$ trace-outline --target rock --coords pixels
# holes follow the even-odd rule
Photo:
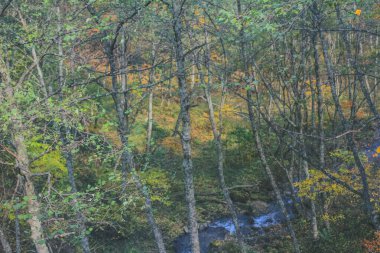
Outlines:
[[[245,203],[250,199],[250,195],[249,192],[238,190],[240,191],[231,191],[230,194],[231,198],[233,202],[244,203]]]
[[[209,226],[211,222],[209,221],[206,222],[198,225],[198,229],[201,230],[202,230],[208,227]]]
[[[269,212],[269,207],[270,207],[268,203],[264,202],[265,201],[255,200],[257,201],[253,201],[249,202],[249,206],[251,213],[255,216],[261,215]]]
[[[199,236],[201,253],[205,253],[209,252],[210,245],[215,241],[224,241],[228,235],[228,231],[226,229],[222,228],[216,228],[208,227],[199,232]],[[191,252],[190,238],[189,234],[184,234],[180,236],[174,241],[175,252],[180,253],[184,253]]]

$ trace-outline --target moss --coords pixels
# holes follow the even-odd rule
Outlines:
[[[240,250],[238,244],[234,241],[221,241],[217,240],[212,243],[209,252],[212,253],[233,253],[240,252]]]
[[[250,195],[249,192],[243,191],[234,191],[232,192],[231,193],[231,198],[234,202],[245,203],[250,199]]]

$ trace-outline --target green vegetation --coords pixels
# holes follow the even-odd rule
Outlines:
[[[0,0],[0,216],[0,250],[5,253],[106,252],[126,253],[153,252],[234,253],[273,252],[380,252],[380,93],[379,36],[380,4],[375,0],[188,0],[64,1]]]

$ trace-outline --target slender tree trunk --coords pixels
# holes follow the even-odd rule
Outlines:
[[[20,224],[19,215],[19,211],[17,208],[15,211],[15,220],[14,218],[15,226],[15,241],[16,253],[21,253],[21,241]],[[23,183],[23,179],[21,175],[17,175],[18,181],[17,188],[16,186],[15,192],[18,193],[18,194],[23,192],[23,189],[21,189],[24,184]]]
[[[219,123],[220,127],[218,131],[217,127],[214,112],[214,107],[212,101],[211,91],[211,87],[212,77],[209,64],[210,60],[210,51],[209,47],[208,34],[205,27],[205,38],[206,48],[205,59],[207,71],[207,82],[205,79],[201,66],[197,62],[198,70],[201,82],[205,86],[204,90],[207,102],[209,113],[209,119],[216,147],[217,154],[218,160],[217,164],[218,176],[221,189],[229,211],[231,215],[234,224],[239,245],[242,252],[246,252],[246,248],[244,244],[243,237],[241,233],[238,217],[235,207],[230,196],[230,193],[227,186],[226,186],[224,174],[224,157],[222,137],[222,119],[222,110],[224,98],[224,87],[222,87],[220,108],[219,113]]]
[[[183,166],[185,177],[185,190],[186,200],[188,207],[188,224],[190,235],[192,253],[200,253],[200,246],[199,241],[197,217],[195,196],[194,195],[193,170],[191,151],[191,145],[190,106],[190,96],[187,91],[185,61],[182,40],[182,33],[181,14],[183,6],[181,6],[179,2],[173,1],[172,9],[173,21],[174,43],[177,71],[177,76],[179,87],[181,112],[182,128],[181,135],[181,139],[183,154]]]
[[[124,93],[120,96],[119,91],[117,77],[117,70],[114,53],[111,47],[110,42],[106,42],[104,46],[104,50],[108,58],[109,63],[112,86],[112,97],[117,116],[118,122],[118,132],[120,137],[121,143],[124,145],[121,157],[122,186],[122,192],[125,193],[127,185],[127,178],[128,174],[127,172],[128,158],[128,154],[127,150],[128,140],[127,136],[129,131],[128,126],[128,118],[125,114],[126,109],[128,111],[127,94]],[[122,88],[126,88],[126,85],[123,81]]]
[[[324,103],[322,85],[320,79],[320,73],[319,66],[320,68],[319,60],[319,56],[317,46],[317,33],[312,34],[313,55],[314,59],[314,68],[316,84],[317,92],[317,111],[318,125],[319,147],[319,169],[324,171],[325,165],[325,144],[324,140],[325,136],[324,131],[324,111],[323,109]],[[323,212],[327,217],[328,213],[328,205],[326,193],[324,193],[322,197],[323,197]],[[327,229],[330,230],[330,222],[326,218],[325,223]]]
[[[65,147],[63,149],[63,155],[66,160],[66,165],[68,172],[69,183],[70,183],[72,193],[76,193],[77,191],[75,184],[73,158],[71,152],[67,150],[68,143],[65,135],[69,133],[69,129],[66,129],[66,134],[64,126],[59,130],[61,135],[61,139]],[[45,98],[48,98],[48,94],[52,94],[52,89],[50,85],[48,90],[46,85],[42,69],[40,65],[38,57],[34,45],[32,48],[32,57],[37,69],[38,79]],[[85,253],[90,253],[88,239],[85,235],[86,228],[85,227],[85,218],[81,212],[77,210],[77,214],[76,214],[80,224],[82,241],[82,247]],[[61,36],[58,36],[58,42],[59,58],[59,75],[58,80],[60,93],[59,91],[60,100],[62,100],[61,90],[63,86],[63,57],[62,40]],[[61,21],[60,10],[57,6],[58,25],[58,31],[61,32]],[[27,28],[27,25],[20,12],[19,11],[19,16],[22,22],[24,27]],[[64,123],[66,120],[63,112],[61,112],[61,117]]]
[[[292,200],[296,209],[296,212],[300,214],[303,213],[304,208],[305,210],[303,203],[297,201],[298,198],[296,190],[293,184],[294,182],[294,178],[293,173],[294,175],[295,159],[295,152],[293,151],[291,151],[291,155],[289,168],[287,169],[284,165],[284,167],[290,187],[291,195]],[[296,138],[293,138],[293,144],[291,145],[295,146],[296,142]],[[268,120],[270,120],[269,118],[268,116]],[[271,130],[273,129],[271,128],[270,128]]]
[[[28,212],[31,216],[27,221],[31,229],[31,238],[35,246],[38,253],[49,253],[49,251],[43,234],[43,230],[41,222],[39,218],[40,212],[40,204],[37,199],[35,193],[33,181],[31,179],[31,172],[29,168],[30,164],[25,141],[23,134],[25,127],[20,117],[21,114],[16,103],[14,95],[14,87],[12,87],[12,82],[7,66],[0,61],[0,72],[4,75],[0,76],[5,80],[6,87],[5,96],[10,105],[10,110],[12,113],[10,120],[10,125],[13,132],[12,140],[16,151],[16,165],[24,179],[24,190],[27,201]]]
[[[47,87],[45,82],[43,73],[36,50],[34,45],[32,45],[31,50],[33,61],[36,65],[37,72],[38,76],[38,80],[40,85],[40,89],[42,92],[45,98],[47,98],[49,93],[48,87]],[[20,10],[17,9],[18,14],[21,22],[24,28],[24,29],[28,31],[28,25],[22,14]]]
[[[1,226],[0,228],[0,241],[2,245],[3,249],[5,253],[12,253],[12,250],[10,245],[2,228]]]
[[[376,78],[374,80],[374,86],[373,90],[374,96],[375,108],[378,104],[378,92],[378,78],[379,74],[378,69],[379,69],[378,67],[375,73]],[[375,43],[375,49],[376,47],[375,54],[378,55],[379,55],[379,38],[380,36],[376,36]],[[378,66],[379,62],[379,57],[376,57],[375,61],[375,65]],[[380,129],[378,129],[378,135],[380,138]],[[378,30],[377,31],[378,33]]]
[[[21,240],[20,227],[20,223],[18,215],[18,210],[15,210],[15,239],[16,249],[16,253],[21,253]]]
[[[305,52],[306,48],[305,47],[306,37],[303,30],[301,33],[301,67],[303,75],[301,81],[302,79],[301,89],[299,92],[296,86],[296,92],[300,102],[297,101],[296,107],[299,123],[298,122],[299,127],[299,131],[300,135],[299,134],[300,147],[302,154],[301,162],[302,166],[306,179],[310,179],[309,166],[306,160],[307,156],[304,133],[305,132],[304,128],[305,120],[307,125],[307,120],[302,111],[303,108],[306,113],[307,111],[307,107],[305,94],[306,68]],[[311,216],[312,234],[314,240],[318,239],[319,236],[318,231],[318,225],[317,218],[315,201],[312,199],[310,199],[311,212]],[[312,87],[312,85],[309,86]]]
[[[342,124],[345,131],[350,131],[347,136],[348,145],[352,151],[355,163],[358,168],[360,175],[362,183],[362,197],[364,202],[364,206],[367,214],[370,220],[374,227],[378,229],[380,228],[377,215],[374,209],[370,199],[370,195],[367,177],[364,166],[361,160],[357,146],[355,143],[352,131],[351,131],[349,123],[345,117],[340,103],[335,80],[335,76],[333,68],[329,54],[327,42],[324,35],[319,26],[318,27],[318,31],[322,47],[323,54],[329,83],[331,86],[331,92],[332,96],[338,116],[340,119]],[[320,20],[320,15],[318,11],[316,3],[314,2],[313,10],[316,20]]]
[[[63,146],[62,153],[65,160],[68,173],[69,184],[70,184],[72,194],[78,193],[75,181],[74,168],[74,159],[69,147],[68,137],[71,133],[69,127],[65,126],[67,119],[64,111],[61,108],[60,112],[60,116],[63,123],[59,130],[61,139]],[[59,61],[58,62],[58,71],[59,99],[62,104],[63,99],[62,91],[64,84],[64,57],[62,41],[62,37],[58,36],[57,40]],[[84,253],[91,253],[89,241],[88,237],[86,235],[86,218],[81,211],[75,208],[76,215],[79,223],[80,235],[82,248]],[[58,19],[58,32],[61,33],[62,31],[62,21],[60,9],[58,5],[56,8],[56,12]],[[77,199],[74,197],[73,202],[74,206],[77,206]],[[41,80],[45,80],[44,79],[41,75]]]
[[[149,155],[151,151],[152,138],[153,118],[153,95],[154,95],[153,91],[153,87],[151,87],[150,89],[149,87],[148,107],[148,117],[147,124],[148,122],[147,131],[147,138],[146,151],[147,155]],[[149,80],[149,84],[152,84],[154,81],[154,76],[155,74],[154,67],[156,60],[155,61],[156,55],[155,57],[156,51],[156,45],[157,44],[153,43],[152,56],[153,59],[152,64],[152,68],[150,71]]]
[[[227,186],[225,182],[224,171],[224,157],[223,146],[221,138],[221,133],[216,129],[216,125],[214,115],[214,108],[213,108],[211,95],[208,87],[204,89],[208,105],[209,114],[209,118],[213,133],[217,154],[218,160],[217,165],[218,175],[220,186],[222,190],[224,198],[227,204],[228,209],[231,215],[235,228],[238,241],[242,252],[246,252],[244,243],[240,229],[237,213],[231,198],[230,193]]]
[[[252,109],[253,103],[252,98],[251,91],[247,90],[247,101],[249,116],[250,123],[252,131],[254,135],[256,145],[261,161],[268,176],[270,180],[271,185],[275,193],[276,199],[284,216],[286,220],[287,226],[292,239],[295,252],[297,253],[301,252],[299,244],[297,239],[292,225],[284,202],[281,196],[280,190],[277,184],[271,169],[268,164],[261,142],[254,116],[253,107]]]
[[[150,196],[150,194],[146,186],[144,186],[140,179],[140,178],[134,168],[131,172],[132,176],[138,189],[145,199],[145,211],[147,216],[148,222],[153,232],[157,246],[158,250],[158,252],[163,253],[167,252],[166,251],[166,250],[161,231],[158,226],[155,220],[153,211],[152,202]],[[129,165],[131,169],[133,165],[133,161],[131,158],[129,159],[130,163]]]
[[[29,169],[29,158],[27,154],[25,141],[22,132],[23,126],[20,120],[13,118],[12,123],[13,130],[15,134],[14,137],[14,144],[16,148],[17,158],[17,164],[24,179],[25,185],[24,183],[25,196],[27,197],[28,207],[28,211],[31,216],[31,218],[27,220],[31,228],[31,237],[34,244],[38,253],[48,253],[49,251],[44,238],[42,225],[39,219],[40,211],[40,204],[36,198],[34,187],[31,177],[31,173]],[[12,109],[17,111],[15,104]]]
[[[302,153],[303,158],[302,159],[302,167],[307,180],[308,179],[310,178],[309,167],[308,163],[305,159],[307,156],[306,150],[305,141],[303,134],[303,121],[301,117],[300,122],[300,142]],[[310,200],[311,210],[311,219],[312,231],[312,235],[314,240],[318,239],[319,235],[318,230],[318,225],[317,218],[315,201],[312,199]]]
[[[121,141],[123,145],[121,169],[123,174],[123,182],[122,189],[125,194],[127,179],[127,167],[129,172],[130,172],[138,190],[145,200],[145,209],[148,222],[153,232],[159,253],[165,253],[166,251],[162,235],[160,230],[155,220],[150,196],[148,191],[141,181],[135,170],[136,168],[133,159],[133,154],[128,149],[129,140],[128,139],[129,127],[128,122],[128,115],[125,114],[125,110],[128,105],[128,98],[126,93],[119,95],[119,91],[117,77],[117,71],[114,51],[109,42],[104,43],[104,49],[108,58],[110,69],[112,85],[112,96],[118,120],[118,130]]]
[[[109,61],[110,68],[112,79],[112,90],[114,93],[112,97],[117,115],[119,127],[118,128],[119,135],[122,143],[126,145],[128,144],[127,134],[129,133],[129,125],[128,116],[124,113],[129,110],[129,106],[127,88],[128,61],[127,56],[127,48],[128,44],[126,38],[126,28],[122,28],[121,43],[121,51],[120,62],[121,67],[120,71],[121,79],[121,87],[122,95],[117,94],[118,90],[117,83],[116,70],[116,66],[113,51],[112,49],[107,48],[107,44],[105,47]],[[122,193],[126,193],[127,181],[127,171],[128,155],[126,151],[123,151],[121,157],[122,186]]]
[[[249,115],[249,119],[252,131],[255,141],[257,150],[258,150],[261,161],[270,180],[271,185],[275,193],[276,199],[279,205],[282,212],[285,217],[288,229],[291,236],[295,252],[297,253],[301,252],[300,247],[293,228],[284,202],[281,196],[280,190],[273,175],[272,171],[269,166],[261,143],[261,139],[259,135],[258,128],[256,124],[256,120],[254,116],[253,107],[252,93],[250,85],[247,81],[246,85],[250,87],[247,87],[247,107]],[[249,72],[248,64],[245,53],[245,43],[244,28],[243,26],[239,33],[240,39],[240,47],[241,59],[243,63],[245,78],[247,80],[251,79]],[[237,0],[237,12],[240,19],[242,13],[241,4],[240,0]],[[252,75],[252,79],[254,78]]]
[[[152,137],[153,119],[153,90],[151,89],[149,90],[148,105],[148,115],[147,124],[148,122],[147,131],[147,136],[146,153],[149,155],[151,151]]]
[[[195,83],[195,74],[196,76],[195,70],[196,66],[195,59],[195,54],[192,54],[192,63],[191,72],[192,70],[191,75],[191,84],[190,88],[193,89],[194,89]]]
[[[355,162],[358,167],[362,183],[362,188],[363,198],[365,206],[365,210],[370,218],[372,223],[375,227],[379,226],[376,215],[373,208],[372,204],[370,200],[370,196],[367,177],[364,166],[360,158],[359,152],[357,146],[354,141],[352,131],[347,136],[348,144],[352,151],[354,158]],[[345,131],[350,131],[350,128],[346,119],[343,113],[336,90],[334,73],[332,67],[329,57],[328,52],[327,46],[323,36],[322,32],[320,32],[321,42],[322,42],[323,52],[327,70],[329,82],[332,86],[331,89],[332,95],[338,115],[343,125]]]
[[[335,9],[340,27],[342,36],[346,51],[346,55],[348,67],[353,67],[355,72],[355,78],[358,79],[361,89],[372,114],[377,118],[378,124],[380,127],[380,116],[373,101],[372,100],[369,89],[366,85],[365,82],[365,77],[364,75],[358,66],[356,57],[353,57],[345,25],[341,16],[340,10],[340,6],[338,4]],[[359,48],[360,47],[360,43],[358,43]],[[355,98],[354,96],[353,99]]]

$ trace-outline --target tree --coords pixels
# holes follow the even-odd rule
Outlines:
[[[169,7],[171,12],[173,23],[173,30],[174,36],[173,45],[175,52],[177,71],[177,76],[179,88],[180,102],[180,116],[182,123],[182,130],[180,135],[183,154],[183,166],[185,177],[185,188],[186,200],[188,207],[188,223],[189,227],[192,252],[195,253],[199,253],[200,249],[198,231],[198,227],[196,209],[196,203],[194,194],[193,171],[193,167],[191,153],[191,128],[190,121],[191,123],[190,112],[190,97],[187,90],[188,88],[186,82],[185,58],[183,49],[182,38],[182,14],[184,11],[184,1],[178,2],[173,0]]]

